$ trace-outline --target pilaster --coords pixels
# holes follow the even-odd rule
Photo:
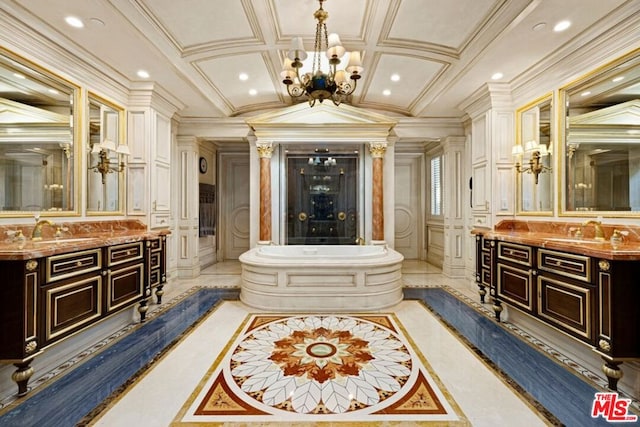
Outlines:
[[[444,250],[443,273],[450,277],[465,277],[465,230],[464,201],[467,194],[463,192],[465,177],[465,137],[452,136],[444,139],[442,143],[443,151],[443,202],[444,224]]]
[[[197,139],[192,136],[178,136],[177,141],[177,146],[179,167],[178,174],[180,192],[178,198],[177,233],[178,254],[177,261],[178,277],[185,278],[192,278],[200,275],[200,267],[198,241],[199,214],[198,181],[198,167],[199,145]]]

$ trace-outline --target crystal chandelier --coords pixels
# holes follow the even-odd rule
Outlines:
[[[290,96],[295,99],[306,95],[312,108],[317,100],[321,103],[326,99],[331,99],[334,104],[338,105],[354,92],[358,80],[363,69],[361,63],[360,52],[350,52],[349,61],[345,70],[337,69],[345,52],[338,35],[334,33],[328,35],[326,25],[328,14],[322,7],[324,0],[319,0],[320,8],[314,12],[314,17],[317,21],[316,27],[312,68],[311,72],[300,75],[300,70],[307,55],[303,45],[302,37],[295,37],[292,41],[292,47],[284,61],[284,66],[281,75],[284,83]],[[324,51],[329,61],[329,69],[327,73],[321,70],[320,58]]]

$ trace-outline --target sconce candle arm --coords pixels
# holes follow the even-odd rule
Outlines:
[[[521,145],[515,145],[512,149],[512,154],[516,159],[515,168],[518,173],[529,173],[534,175],[536,185],[539,183],[539,174],[552,171],[551,167],[544,165],[542,161],[542,157],[550,154],[545,144],[536,144],[534,147],[535,141],[532,141],[527,144],[527,149],[524,151]],[[523,167],[521,160],[525,152],[531,152],[528,167]]]
[[[125,163],[122,156],[128,156],[130,153],[128,146],[120,144],[116,147],[113,141],[106,140],[101,144],[96,144],[91,147],[91,153],[98,153],[99,159],[97,164],[89,167],[88,169],[101,174],[102,178],[102,185],[106,184],[106,174],[118,172],[119,173],[124,171]],[[109,156],[109,151],[115,151],[120,159],[119,165],[112,165]]]

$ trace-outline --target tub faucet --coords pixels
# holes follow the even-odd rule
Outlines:
[[[31,239],[34,240],[42,240],[42,228],[44,225],[55,226],[55,223],[49,220],[43,219],[45,220],[38,220],[35,225],[33,229]]]
[[[360,237],[359,237],[355,239],[355,243],[361,245],[365,245],[365,241],[364,238]]]
[[[601,222],[600,221],[592,220],[588,220],[588,221],[583,222],[582,227],[584,227],[588,225],[594,225],[595,233],[595,240],[600,240],[598,241],[604,240],[604,233]]]

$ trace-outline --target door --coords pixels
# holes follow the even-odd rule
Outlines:
[[[249,153],[220,153],[219,160],[221,174],[220,178],[221,186],[220,203],[221,209],[221,236],[223,240],[221,244],[222,251],[220,260],[237,260],[241,254],[249,249],[250,228],[249,191],[250,172],[249,163]]]
[[[399,252],[407,259],[421,259],[422,243],[422,196],[423,192],[422,177],[422,153],[409,154],[395,153],[395,160],[395,244],[394,249]]]

